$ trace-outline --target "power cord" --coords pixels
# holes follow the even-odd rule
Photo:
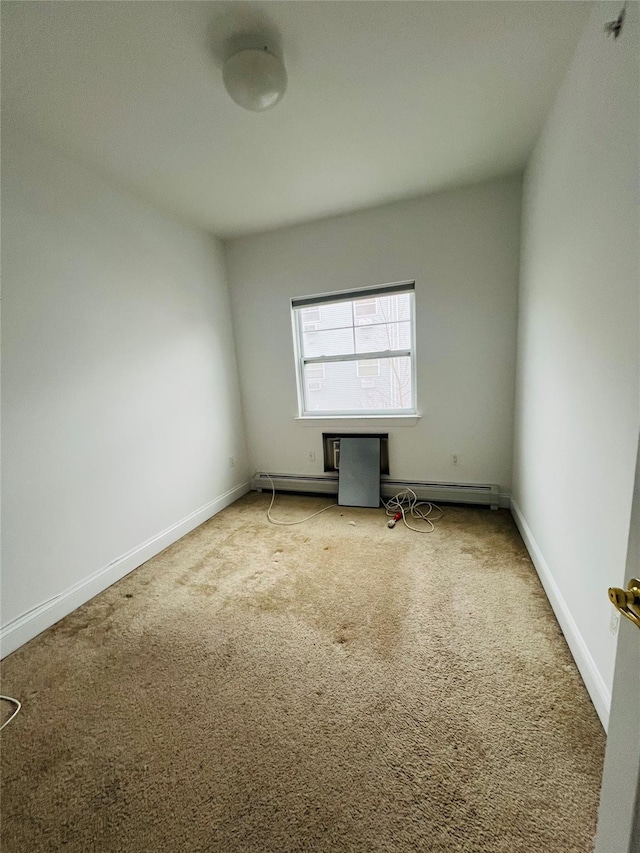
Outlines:
[[[11,722],[21,709],[22,705],[20,701],[11,697],[0,695],[0,699],[13,703],[16,707],[14,711],[10,717],[0,726],[0,731]]]
[[[297,521],[282,521],[275,519],[271,516],[271,510],[275,500],[276,492],[274,483],[270,476],[265,473],[265,475],[271,484],[272,490],[272,496],[270,504],[267,510],[267,518],[272,524],[282,526],[290,526],[300,524],[310,520],[320,514],[331,508],[337,507],[337,504],[331,504],[316,512],[304,518]]]
[[[429,533],[435,529],[434,522],[439,520],[444,514],[443,510],[436,504],[426,501],[419,501],[414,491],[408,488],[401,491],[388,501],[382,500],[387,515],[392,517],[387,526],[393,528],[400,517],[408,529],[418,533]],[[338,504],[331,504],[304,518],[294,521],[282,521],[274,518],[271,514],[276,495],[275,484],[268,473],[263,474],[269,480],[272,491],[272,497],[266,514],[270,523],[281,526],[292,526],[306,522],[332,508],[336,508]],[[426,522],[427,528],[417,528],[408,523],[407,516]],[[438,515],[432,516],[435,511]],[[422,507],[427,507],[423,511]]]
[[[393,517],[388,523],[388,527],[393,528],[400,517],[408,529],[418,533],[430,533],[435,529],[434,522],[439,520],[444,514],[443,510],[436,504],[426,501],[419,501],[415,492],[408,488],[399,492],[387,502],[383,501],[387,515]],[[424,521],[429,526],[422,528],[412,527],[407,520],[407,516]],[[436,516],[431,516],[434,511],[440,513]],[[419,507],[427,507],[423,510]]]

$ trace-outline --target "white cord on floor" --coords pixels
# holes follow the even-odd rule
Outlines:
[[[443,510],[436,504],[426,501],[419,501],[414,491],[408,488],[403,490],[387,501],[382,500],[388,516],[394,517],[400,513],[405,526],[410,530],[420,533],[429,533],[435,529],[433,522],[439,520],[444,514]],[[420,519],[427,523],[427,527],[421,529],[410,525],[407,521],[407,515],[412,518]],[[431,513],[437,511],[439,515],[432,517]],[[420,507],[427,507],[422,511]]]
[[[436,504],[426,501],[419,501],[414,491],[408,488],[401,491],[387,501],[382,500],[387,515],[393,517],[399,515],[408,529],[418,533],[429,533],[435,529],[434,522],[439,520],[444,514],[443,510]],[[273,525],[291,526],[303,523],[330,509],[338,506],[338,504],[331,504],[308,516],[296,521],[281,521],[272,517],[271,512],[276,496],[275,484],[269,474],[263,473],[271,484],[272,492],[271,501],[267,510],[267,518]],[[407,516],[424,521],[428,526],[424,528],[414,527],[408,523]],[[389,522],[389,526],[393,526],[393,522]],[[438,515],[432,516],[435,511]],[[427,509],[419,509],[424,506]]]
[[[13,703],[16,707],[14,711],[10,717],[0,726],[0,731],[11,722],[21,709],[22,705],[20,701],[11,697],[0,695],[0,699]]]
[[[271,502],[267,510],[267,519],[273,524],[283,526],[291,526],[306,522],[329,509],[336,507],[338,504],[331,504],[316,512],[304,518],[297,521],[282,521],[275,519],[271,516],[271,512],[275,499],[276,494],[274,482],[269,475],[265,473],[265,475],[271,484],[272,490],[272,495]]]

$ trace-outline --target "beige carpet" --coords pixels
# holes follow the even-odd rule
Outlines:
[[[220,851],[224,853],[422,851],[438,853],[581,853],[592,850],[604,735],[509,513],[451,506],[431,536],[387,529],[383,511],[336,508],[300,527],[275,528],[265,520],[266,496],[252,493],[5,660],[2,691],[23,700],[23,710],[2,734],[2,853],[54,851]],[[274,513],[281,517],[299,517],[325,504],[324,499],[278,496]]]

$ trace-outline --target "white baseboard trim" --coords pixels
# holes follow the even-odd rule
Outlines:
[[[500,493],[498,485],[412,481],[393,479],[383,475],[380,480],[381,493],[382,497],[389,498],[394,496],[402,489],[411,488],[420,500],[427,500],[435,502],[473,504],[507,508],[510,508],[510,494]],[[321,494],[334,495],[338,493],[338,474],[308,475],[257,472],[250,483],[253,490],[271,490],[273,484],[276,490],[313,494]]]
[[[0,657],[5,657],[89,600],[153,557],[250,491],[250,482],[242,482],[163,531],[115,560],[53,598],[41,604],[10,622],[0,630]]]
[[[611,699],[611,694],[604,681],[564,598],[554,579],[550,569],[517,503],[512,496],[511,501],[512,514],[525,544],[570,650],[591,699],[606,732],[608,727]]]

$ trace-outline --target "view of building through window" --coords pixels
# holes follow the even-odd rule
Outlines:
[[[307,299],[301,308],[293,302],[297,342],[298,368],[303,414],[367,412],[415,412],[413,373],[413,285],[407,285],[405,289],[387,293],[382,289],[381,295],[373,297],[370,290],[359,300],[355,293],[341,296],[334,302],[318,297],[318,305]]]

